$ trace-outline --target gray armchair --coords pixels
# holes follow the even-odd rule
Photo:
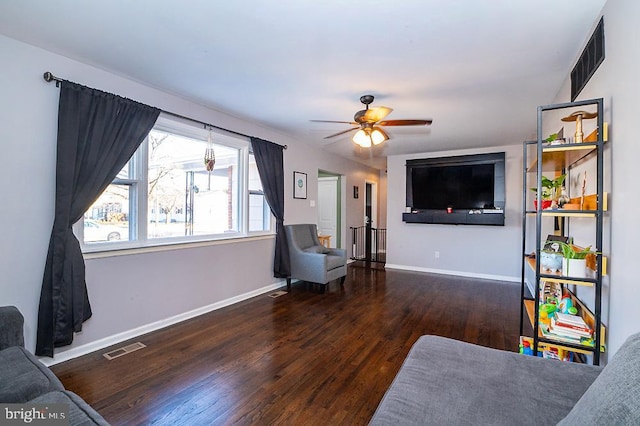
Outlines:
[[[289,249],[291,268],[291,275],[287,280],[287,288],[291,290],[291,279],[294,278],[316,284],[324,284],[323,291],[329,282],[340,278],[340,285],[343,285],[346,275],[346,250],[336,248],[327,248],[320,244],[317,234],[317,228],[315,224],[295,224],[285,226]]]

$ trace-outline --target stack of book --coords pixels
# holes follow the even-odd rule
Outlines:
[[[549,334],[567,341],[578,343],[583,343],[587,340],[591,339],[593,335],[593,331],[580,316],[564,314],[557,312],[551,319],[551,323],[549,327]]]

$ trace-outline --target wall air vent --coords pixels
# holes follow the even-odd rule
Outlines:
[[[581,55],[571,73],[571,101],[574,101],[605,58],[604,20],[601,18],[584,50]]]
[[[121,348],[115,349],[104,354],[103,355],[106,359],[111,360],[135,351],[146,347],[147,346],[140,342],[135,342],[135,343],[125,346]]]

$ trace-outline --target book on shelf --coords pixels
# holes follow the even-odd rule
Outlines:
[[[589,329],[579,329],[568,327],[563,326],[556,323],[555,318],[551,318],[551,323],[549,328],[552,333],[564,336],[581,338],[580,337],[592,338],[592,331]]]
[[[549,326],[541,325],[540,328],[543,337],[549,339],[561,342],[574,344],[588,346],[593,346],[593,340],[589,337],[585,337],[574,335],[559,334],[555,331],[551,330]]]
[[[587,325],[576,325],[578,324],[564,322],[555,317],[554,315],[551,319],[551,323],[554,328],[559,328],[564,329],[568,331],[572,331],[579,334],[591,334],[593,330]]]
[[[583,318],[577,315],[564,314],[560,312],[556,312],[555,315],[556,321],[562,324],[580,326],[578,327],[589,328]]]

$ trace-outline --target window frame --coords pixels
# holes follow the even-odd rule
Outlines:
[[[220,130],[213,129],[212,134],[215,146],[225,146],[238,150],[237,195],[238,208],[237,231],[211,234],[149,238],[148,231],[149,141],[147,136],[129,162],[128,179],[116,178],[110,184],[125,185],[130,186],[129,197],[129,240],[84,243],[84,216],[72,227],[78,239],[83,253],[92,253],[118,251],[130,249],[143,249],[149,247],[156,247],[196,244],[226,240],[243,239],[264,236],[275,235],[275,219],[267,207],[268,230],[250,231],[249,202],[250,194],[257,191],[249,191],[249,158],[251,147],[248,139]],[[209,131],[205,126],[161,114],[152,130],[170,133],[184,137],[203,141],[203,157]]]

